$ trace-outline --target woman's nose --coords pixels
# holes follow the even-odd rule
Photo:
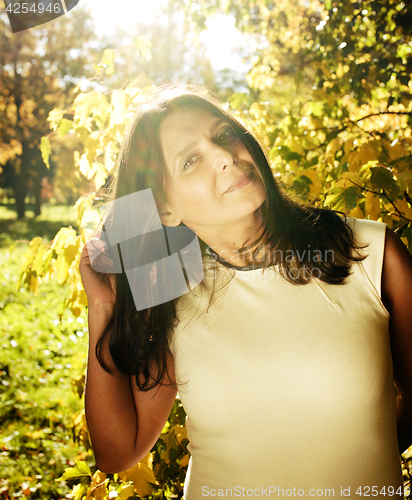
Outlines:
[[[236,157],[233,152],[226,148],[217,144],[213,144],[213,165],[217,171],[221,171],[231,167],[236,163]]]

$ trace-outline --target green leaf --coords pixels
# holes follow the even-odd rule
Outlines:
[[[290,150],[287,146],[280,146],[277,148],[277,152],[280,153],[281,157],[287,161],[288,162],[294,160],[300,161],[302,157],[303,156],[299,154]]]
[[[114,89],[112,93],[111,98],[111,104],[110,127],[115,125],[119,125],[124,123],[127,112],[129,98],[127,94],[123,91],[118,90]]]
[[[63,118],[60,123],[57,130],[57,131],[61,138],[62,137],[70,130],[73,128],[73,123],[72,121],[65,118]]]
[[[325,200],[325,205],[329,205],[335,210],[347,211],[352,209],[356,207],[357,201],[362,195],[361,191],[356,186],[352,186],[345,189],[343,188],[335,188],[330,191]]]
[[[64,115],[64,110],[58,108],[54,108],[51,112],[50,110],[47,120],[51,122],[50,127],[54,130],[55,130],[62,119]]]
[[[95,170],[95,174],[93,180],[95,185],[96,191],[102,186],[104,185],[108,176],[108,174],[103,164],[99,162],[94,163]]]
[[[47,168],[50,169],[49,160],[49,159],[51,152],[51,147],[49,139],[46,137],[44,135],[41,139],[41,143],[40,147],[42,158]]]
[[[77,125],[82,125],[92,112],[96,113],[99,109],[101,104],[101,96],[96,92],[92,91],[88,93],[80,93],[76,98],[73,104],[75,110],[74,121],[79,123]]]
[[[308,103],[308,109],[309,113],[307,114],[312,115],[318,117],[322,117],[324,113],[324,104],[325,103],[321,102],[312,101]]]
[[[293,188],[296,192],[300,194],[309,193],[310,187],[312,183],[311,179],[304,175],[302,175],[296,178],[295,177],[293,184]]]
[[[391,172],[389,169],[382,167],[371,167],[371,174],[370,181],[373,187],[383,190],[394,200],[398,198],[401,192],[399,184],[394,180]]]
[[[148,37],[144,35],[140,35],[134,40],[133,44],[139,49],[142,59],[151,60],[152,56],[152,52],[151,49],[153,45],[149,38]]]
[[[104,56],[102,62],[105,68],[105,71],[107,75],[112,75],[114,72],[114,58],[115,52],[111,49],[106,49],[104,52]]]
[[[403,232],[402,236],[408,239],[408,249],[411,254],[412,252],[412,226],[410,223]],[[411,455],[412,453],[412,448],[411,450]]]
[[[304,77],[302,72],[300,71],[298,71],[294,76],[294,81],[296,86],[300,86],[299,85],[303,80],[304,82]]]
[[[229,99],[229,104],[232,109],[240,109],[242,105],[242,104],[247,103],[248,99],[248,94],[239,92],[232,95]]]
[[[59,478],[54,481],[64,481],[68,482],[72,484],[87,484],[91,481],[92,475],[91,471],[89,467],[85,462],[81,461],[76,461],[76,467],[70,468],[66,468],[63,475]]]
[[[87,491],[86,485],[78,484],[73,488],[72,493],[73,500],[82,500],[83,496],[86,495]]]
[[[326,135],[326,139],[325,142],[327,143],[329,142],[338,136],[342,130],[337,128],[337,129],[334,130],[330,132]]]

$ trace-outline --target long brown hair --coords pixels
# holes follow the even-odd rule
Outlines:
[[[330,210],[305,206],[291,199],[278,186],[263,149],[255,137],[223,107],[219,100],[205,89],[186,84],[179,83],[163,85],[148,95],[146,103],[139,108],[130,125],[121,149],[118,163],[109,196],[113,200],[151,187],[159,211],[166,198],[165,183],[165,163],[159,136],[160,126],[164,118],[180,108],[193,107],[204,109],[228,122],[232,129],[248,150],[258,168],[266,190],[267,197],[261,208],[264,230],[260,238],[243,250],[258,245],[257,250],[264,250],[269,257],[264,259],[261,267],[276,264],[282,276],[292,284],[303,285],[315,278],[330,284],[343,284],[349,275],[352,262],[362,260],[366,256],[361,256],[352,231],[346,223],[346,216]],[[101,365],[107,370],[101,355],[103,342],[108,341],[112,358],[121,373],[135,375],[139,390],[150,390],[168,379],[167,367],[168,341],[178,321],[176,310],[177,298],[137,312],[126,274],[116,274],[116,298],[112,315],[96,346],[96,355]],[[209,249],[207,245],[200,240],[201,251],[204,256]],[[329,253],[333,258],[321,258]]]

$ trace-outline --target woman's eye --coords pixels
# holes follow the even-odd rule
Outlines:
[[[183,163],[182,168],[184,170],[186,170],[192,166],[195,162],[196,161],[196,157],[194,156],[190,158]]]
[[[226,142],[230,140],[234,137],[234,132],[230,129],[225,129],[218,137],[218,141],[221,142]]]

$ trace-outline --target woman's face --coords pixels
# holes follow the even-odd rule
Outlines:
[[[160,140],[166,164],[166,191],[168,199],[167,210],[171,212],[176,225],[181,221],[200,236],[206,233],[210,234],[213,229],[223,231],[235,225],[253,223],[254,213],[266,199],[266,192],[256,166],[250,154],[227,122],[202,108],[185,107],[175,112],[165,118],[160,129]]]

